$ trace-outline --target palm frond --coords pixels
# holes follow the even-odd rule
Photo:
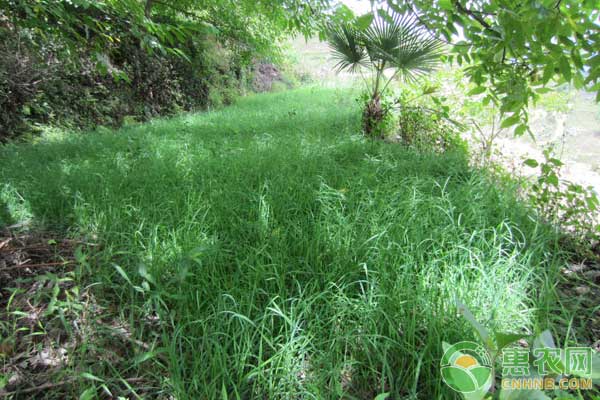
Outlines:
[[[372,59],[384,61],[388,67],[397,69],[397,73],[406,80],[411,81],[434,70],[438,66],[444,45],[437,39],[428,37],[415,18],[410,16],[394,13],[385,17],[378,16],[364,34],[367,51]]]
[[[401,41],[402,36],[409,32],[406,28],[403,22],[403,17],[397,14],[390,16],[382,16],[381,14],[376,16],[371,24],[364,34],[365,40],[365,44],[371,58],[375,60],[385,61],[389,56],[393,50],[399,46]]]
[[[346,25],[341,25],[330,30],[328,42],[333,52],[332,56],[337,62],[335,67],[338,71],[347,70],[351,72],[356,72],[362,67],[367,67],[369,63],[369,59],[366,49],[362,43],[362,33],[352,26]]]
[[[391,54],[391,61],[390,65],[397,69],[400,76],[408,81],[414,80],[435,70],[440,65],[440,57],[443,51],[443,43],[436,39],[432,38],[428,38],[418,35],[411,35],[410,37],[406,37],[402,44],[395,49]]]

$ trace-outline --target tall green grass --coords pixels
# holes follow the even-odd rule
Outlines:
[[[152,345],[157,352],[131,363],[130,370],[121,371],[102,361],[81,360],[103,379],[131,373],[154,377],[160,392],[181,399],[251,398],[272,399],[373,398],[377,393],[390,392],[393,398],[454,398],[439,377],[440,343],[474,339],[473,331],[457,317],[454,302],[458,296],[482,319],[514,332],[544,327],[551,307],[549,292],[559,260],[553,234],[534,220],[506,183],[493,182],[468,166],[465,153],[425,154],[395,145],[365,140],[359,133],[359,114],[350,91],[306,89],[246,98],[233,106],[213,113],[189,115],[106,133],[47,138],[30,145],[6,145],[0,149],[1,207],[4,224],[29,218],[36,224],[96,240],[103,244],[84,280],[97,283],[95,295],[128,321],[134,337]]]

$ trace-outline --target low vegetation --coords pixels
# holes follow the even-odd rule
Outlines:
[[[486,172],[470,168],[466,152],[459,148],[441,153],[368,140],[361,134],[360,113],[351,91],[309,88],[246,98],[231,107],[205,114],[189,114],[110,132],[46,136],[30,144],[9,144],[0,148],[1,224],[21,232],[51,229],[78,241],[66,248],[59,239],[43,238],[64,250],[72,272],[39,267],[3,288],[3,393],[26,389],[29,396],[48,380],[57,384],[44,392],[47,399],[105,394],[151,398],[371,398],[386,392],[393,398],[452,398],[457,395],[442,383],[439,371],[442,343],[476,338],[470,326],[456,315],[455,298],[464,299],[480,321],[491,321],[504,331],[532,333],[568,324],[567,309],[559,306],[555,283],[564,260],[555,230],[538,221],[518,198],[512,180],[490,181]],[[37,290],[55,298],[52,309],[31,318],[39,297],[23,299],[27,282],[47,282]],[[50,368],[31,361],[58,351],[61,356]],[[565,343],[578,343],[577,332],[559,330],[554,333]]]
[[[0,0],[0,398],[233,399],[444,399],[491,400],[598,399],[600,320],[597,299],[600,293],[598,198],[592,189],[563,176],[564,165],[550,148],[508,171],[498,157],[499,144],[507,135],[536,137],[539,120],[551,115],[557,125],[565,124],[571,86],[600,94],[600,67],[597,2],[590,0],[518,2],[511,0],[371,1],[371,12],[358,15],[336,0],[68,0]],[[328,40],[338,69],[357,74],[352,87],[327,89],[311,86],[289,91],[295,81],[307,83],[313,71],[299,73],[281,43],[294,35]],[[542,376],[558,382],[562,375],[585,378],[585,386],[527,391],[504,387],[499,378]],[[536,349],[561,354],[557,348],[583,346],[592,361],[583,371],[558,358],[551,372],[536,355]],[[552,142],[564,141],[566,126],[555,127]],[[518,178],[523,165],[530,166],[530,178]],[[519,355],[519,365],[510,367],[510,354]]]

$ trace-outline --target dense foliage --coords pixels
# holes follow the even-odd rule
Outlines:
[[[578,88],[585,87],[598,93],[600,100],[600,13],[597,0],[549,0],[531,1],[509,0],[435,0],[386,0],[393,11],[413,14],[435,37],[443,37],[452,46],[453,54],[449,58],[461,65],[466,64],[469,77],[477,86],[472,93],[477,94],[485,93],[484,102],[496,102],[505,117],[503,123],[505,127],[516,126],[515,132],[520,135],[527,131],[528,114],[526,106],[547,90],[546,86],[553,80],[572,83]]]
[[[500,0],[377,1],[392,6],[357,18],[345,7],[329,8],[328,0],[0,0],[0,141],[43,123],[68,123],[78,127],[110,125],[230,102],[249,85],[255,72],[276,76],[279,72],[267,59],[276,58],[279,39],[290,33],[306,34],[335,25],[331,38],[342,68],[352,71],[366,67],[367,92],[313,87],[247,98],[212,113],[189,113],[92,135],[46,135],[28,142],[0,145],[0,353],[0,397],[42,396],[46,398],[269,399],[405,399],[458,397],[441,380],[440,362],[444,341],[478,340],[466,322],[455,317],[455,298],[469,302],[468,322],[481,320],[495,336],[489,351],[499,355],[503,331],[522,337],[549,327],[564,345],[591,345],[597,341],[597,290],[573,278],[573,296],[564,290],[566,258],[558,226],[586,240],[600,203],[582,187],[559,179],[561,163],[546,152],[544,162],[526,161],[541,173],[529,192],[539,216],[522,200],[521,186],[511,178],[472,166],[448,104],[453,104],[430,79],[413,86],[392,87],[393,78],[428,74],[438,63],[442,36],[451,45],[447,60],[465,65],[481,107],[498,109],[503,115],[502,127],[527,132],[527,107],[554,77],[598,90],[597,13],[589,1],[562,0],[527,2]],[[360,136],[360,110],[366,133],[408,145],[392,145]],[[28,254],[43,248],[55,258],[35,259]],[[22,242],[19,257],[4,251]],[[487,397],[521,399],[503,391]]]

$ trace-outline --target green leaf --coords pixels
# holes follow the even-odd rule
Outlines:
[[[555,73],[555,68],[554,64],[550,61],[546,61],[548,62],[544,68],[543,74],[542,81],[544,84],[548,83]]]
[[[140,263],[140,264],[138,267],[138,272],[141,277],[145,279],[149,282],[153,284],[156,284],[155,280],[153,278],[148,272],[146,267],[144,263]]]
[[[104,380],[90,373],[84,372],[80,374],[81,378],[100,382],[104,382]]]
[[[521,136],[527,131],[528,127],[528,126],[524,124],[520,124],[515,130],[514,134],[516,135],[514,136]]]
[[[119,265],[115,264],[113,264],[113,266],[119,274],[124,279],[131,285],[133,286],[133,284],[126,273]]]
[[[570,64],[568,60],[565,56],[562,56],[559,61],[559,67],[561,72],[563,76],[567,82],[570,82],[572,77]]]
[[[562,161],[556,158],[551,158],[547,161],[550,163],[558,167],[563,166],[564,164]]]
[[[224,400],[228,400],[229,398],[227,391],[227,390],[224,383],[222,383],[221,395],[221,399]]]
[[[501,350],[507,346],[529,336],[528,334],[518,334],[498,332],[494,332],[496,342],[497,346],[497,351]]]
[[[486,88],[482,86],[478,86],[467,93],[467,95],[472,96],[470,95],[475,95],[483,93],[486,91]]]
[[[582,70],[584,69],[583,62],[583,61],[578,51],[574,48],[571,51],[571,58],[573,62],[577,69]]]
[[[539,166],[539,164],[537,160],[533,159],[526,159],[523,164],[530,167],[535,168]]]
[[[453,6],[451,0],[439,0],[438,3],[438,4],[442,9],[451,11],[452,9],[453,11]]]
[[[358,29],[362,30],[366,30],[370,26],[374,19],[374,17],[373,13],[368,13],[366,14],[361,16],[357,18],[355,24]]]
[[[507,118],[502,121],[501,126],[502,129],[508,128],[520,122],[520,115],[518,114],[513,114],[512,116]]]
[[[384,393],[382,393],[377,395],[374,399],[375,400],[385,400],[389,398],[390,397],[390,393],[388,392]]]
[[[532,347],[532,349],[547,348],[556,348],[556,347],[552,334],[549,330],[544,330],[544,331],[539,334],[539,335],[535,337]]]
[[[493,57],[493,61],[496,63],[501,63],[504,58],[505,58],[506,54],[505,50],[504,49],[500,49],[495,53]]]
[[[87,388],[84,392],[83,391],[79,397],[79,400],[92,400],[97,398],[97,391],[95,387],[89,387],[91,388]]]
[[[548,183],[554,186],[554,187],[558,187],[559,185],[559,180],[558,176],[554,173],[553,173],[549,175],[548,175],[546,179]]]
[[[158,353],[157,351],[150,351],[141,354],[135,358],[134,363],[136,365],[140,364],[151,359],[155,357]]]
[[[446,366],[441,368],[441,373],[445,381],[452,389],[463,392],[472,392],[476,390],[477,386],[477,382],[464,370],[460,368],[452,366]]]

